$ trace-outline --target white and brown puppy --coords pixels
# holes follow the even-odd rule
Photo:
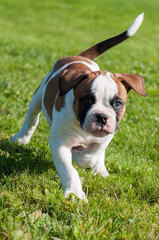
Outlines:
[[[61,181],[65,196],[67,196],[72,193],[81,199],[87,200],[82,188],[79,176],[72,164],[72,158],[81,168],[91,168],[95,174],[99,173],[106,178],[109,174],[104,164],[105,150],[108,145],[119,128],[119,123],[125,111],[125,105],[127,97],[127,93],[132,89],[142,96],[146,96],[144,85],[144,81],[141,76],[127,73],[122,74],[118,73],[114,74],[106,71],[102,71],[96,63],[92,61],[105,51],[125,40],[134,34],[142,23],[143,17],[142,13],[135,20],[128,30],[117,36],[102,42],[85,51],[77,56],[63,58],[57,61],[44,79],[39,87],[34,94],[29,107],[24,123],[21,129],[16,135],[11,138],[13,142],[17,141],[23,144],[29,143],[31,137],[38,123],[40,110],[42,110],[51,129],[49,145],[53,158],[54,163]]]

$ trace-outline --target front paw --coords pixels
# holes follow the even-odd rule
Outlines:
[[[18,134],[15,135],[8,141],[20,144],[28,144],[30,140],[30,137],[26,136],[22,137]]]
[[[108,171],[106,170],[104,172],[102,171],[99,173],[105,178],[106,178],[110,175]]]
[[[77,187],[69,187],[65,189],[64,194],[65,197],[69,197],[71,194],[75,196],[73,196],[73,201],[75,198],[76,197],[84,201],[84,202],[88,202],[88,200],[85,194],[82,190],[83,189],[77,189]]]
[[[99,174],[105,178],[106,178],[110,175],[108,171],[105,169],[96,169],[92,168],[92,170],[94,174],[95,175]]]

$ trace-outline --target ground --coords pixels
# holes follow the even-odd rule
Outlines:
[[[127,239],[159,239],[159,139],[159,116],[158,112],[159,106],[159,76],[158,63],[159,46],[158,23],[158,0],[129,1],[125,0],[117,1],[99,0],[98,2],[89,0],[69,1],[62,0],[58,1],[1,0],[0,9],[0,152],[0,239]],[[127,72],[141,74],[144,78],[148,97],[144,98],[133,92],[129,93],[126,113],[120,125],[120,129],[106,151],[105,159],[106,165],[111,175],[106,180],[99,176],[94,177],[91,171],[82,170],[76,167],[82,180],[83,188],[90,203],[84,203],[77,199],[73,202],[69,199],[64,199],[58,176],[52,161],[48,144],[49,134],[49,128],[42,114],[40,118],[40,123],[29,145],[26,146],[8,143],[10,137],[17,132],[22,124],[33,93],[56,60],[65,56],[76,55],[95,44],[107,38],[112,37],[127,29],[134,19],[141,12],[145,13],[143,24],[135,36],[101,56],[97,61],[101,69],[113,72]]]

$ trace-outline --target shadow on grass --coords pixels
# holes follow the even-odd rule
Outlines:
[[[27,170],[29,174],[35,173],[39,174],[44,172],[48,170],[49,169],[55,169],[51,156],[52,155],[49,155],[47,147],[43,146],[42,148],[35,148],[29,145],[26,146],[8,142],[8,140],[0,140],[0,178],[2,178],[4,174],[8,176],[16,172],[20,173],[26,170]]]

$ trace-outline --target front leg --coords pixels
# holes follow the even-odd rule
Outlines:
[[[106,149],[102,150],[98,157],[98,158],[95,164],[92,168],[92,172],[96,175],[96,174],[100,174],[105,178],[106,178],[110,175],[108,171],[105,166],[104,159],[105,161],[105,150]]]
[[[91,168],[93,172],[95,175],[99,173],[104,177],[108,177],[109,176],[109,172],[107,170],[104,163],[105,155],[105,150],[106,146],[105,142],[104,144],[92,143],[94,144],[90,144],[87,148],[83,145],[78,145],[72,148],[72,155],[73,159],[77,164],[79,167],[84,168]]]
[[[58,138],[58,140],[54,140],[54,135],[51,133],[49,144],[50,146],[51,153],[53,157],[53,161],[55,165],[56,169],[61,181],[61,184],[63,188],[65,197],[67,197],[72,193],[82,200],[87,201],[86,195],[85,194],[82,189],[81,182],[78,174],[74,167],[72,165],[72,161],[71,148],[70,148],[63,143],[62,138]]]

